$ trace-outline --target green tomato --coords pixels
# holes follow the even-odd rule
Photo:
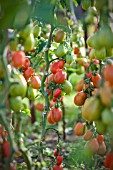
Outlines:
[[[99,60],[101,60],[99,59],[105,60],[106,56],[106,50],[107,49],[103,48],[98,50],[96,48],[95,51],[95,58]]]
[[[76,84],[82,79],[84,75],[83,74],[81,75],[77,75],[76,73],[72,73],[71,75],[70,73],[69,80],[70,84],[71,83],[74,88]]]
[[[67,64],[71,64],[73,60],[73,55],[71,54],[66,54],[66,62]]]
[[[66,79],[62,85],[63,89],[63,91],[67,94],[69,94],[72,90],[72,84],[67,80]]]
[[[76,69],[77,66],[75,65],[77,65],[75,61],[74,61],[70,64],[71,68]]]
[[[34,34],[33,36],[32,32],[26,39],[24,45],[24,49],[25,51],[29,51],[33,49],[35,44]]]
[[[25,28],[22,29],[19,34],[20,36],[21,37],[25,39],[29,36],[32,31],[32,29],[33,25],[31,24],[27,25],[26,24]]]
[[[101,121],[97,121],[95,122],[96,126],[96,131],[100,134],[102,134],[106,132],[107,130],[107,126]]]
[[[37,95],[37,89],[34,89],[30,86],[28,86],[27,91],[26,97],[31,100],[35,99],[35,98]]]
[[[67,48],[62,44],[61,43],[55,51],[55,55],[59,58],[63,57],[67,52]]]
[[[13,74],[13,77],[15,81],[15,84],[12,84],[9,91],[9,95],[14,97],[18,96],[25,97],[26,95],[27,87],[27,83],[24,77],[22,76],[24,75],[18,74]]]
[[[10,40],[9,45],[11,51],[15,51],[17,47],[18,43],[17,37],[16,39]]]
[[[33,28],[33,34],[36,39],[38,36],[40,36],[41,32],[41,27],[37,26],[39,25],[34,25],[36,26]]]
[[[76,69],[76,73],[79,75],[84,73],[85,71],[85,70],[84,66],[77,65]]]
[[[19,96],[15,96],[17,97],[10,97],[9,99],[9,103],[10,109],[11,109],[15,112],[19,112],[21,110],[22,106],[22,98]]]
[[[109,125],[108,126],[113,124],[113,113],[107,108],[103,110],[102,115],[102,121],[105,125]]]
[[[22,99],[22,110],[26,109],[30,109],[30,102],[28,98],[26,97]]]
[[[91,7],[91,0],[83,0],[81,1],[82,5],[82,7],[85,11],[86,10],[90,7]]]

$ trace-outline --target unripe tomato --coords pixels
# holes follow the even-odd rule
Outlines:
[[[35,99],[35,98],[37,95],[37,90],[33,88],[29,85],[27,88],[27,90],[26,97],[31,100]]]
[[[13,74],[13,78],[14,78],[16,82],[17,80],[17,84],[12,84],[10,88],[9,93],[12,97],[14,97],[18,96],[25,97],[27,89],[27,83],[24,77],[20,74]]]
[[[113,73],[112,75],[113,71],[113,64],[110,64],[106,66],[103,70],[103,76],[105,80],[109,82],[112,87],[113,85]]]
[[[38,90],[39,89],[41,85],[41,81],[39,77],[37,76],[32,76],[30,79],[30,81],[31,87]]]
[[[9,45],[10,51],[15,51],[17,47],[18,43],[18,41],[16,37],[15,39],[13,39],[9,41]]]
[[[55,35],[54,37],[54,41],[58,43],[60,43],[65,39],[66,35],[66,33],[62,30],[58,30]]]
[[[106,146],[104,141],[103,140],[100,144],[99,142],[99,148],[97,154],[102,155],[104,155],[106,151]]]
[[[24,64],[25,60],[25,53],[21,51],[14,51],[12,54],[12,65],[17,68],[21,68]]]
[[[56,122],[52,120],[51,115],[52,114],[52,110],[48,113],[47,117],[48,123],[53,124],[57,123]]]
[[[61,164],[63,161],[63,156],[57,156],[56,160],[57,164],[57,165],[61,165]]]
[[[22,108],[22,98],[19,96],[15,96],[17,97],[10,97],[9,99],[9,103],[10,109],[11,109],[15,112],[19,112]]]
[[[54,108],[51,113],[51,118],[53,122],[59,122],[62,118],[62,110],[59,108]]]
[[[75,125],[74,132],[76,136],[82,136],[84,134],[85,130],[85,125],[87,124],[80,122],[79,122]]]
[[[66,62],[67,64],[71,64],[73,60],[73,55],[71,54],[66,54]]]
[[[40,103],[37,103],[35,106],[36,109],[40,111],[43,111],[44,109],[44,105]]]
[[[62,84],[66,79],[66,72],[65,72],[61,69],[59,69],[55,75],[54,77],[54,81],[58,84]]]
[[[72,84],[67,80],[66,80],[62,83],[63,91],[67,94],[69,94],[72,90]]]
[[[3,155],[5,158],[10,157],[10,142],[9,141],[5,141],[3,144]]]
[[[113,115],[111,110],[107,108],[106,108],[102,111],[101,115],[102,121],[105,125],[109,125],[108,126],[113,124]]]
[[[34,69],[32,67],[28,67],[24,70],[23,75],[26,80],[26,81],[31,77],[34,72]]]
[[[74,98],[74,104],[78,106],[82,106],[84,103],[87,97],[87,94],[82,91],[81,91],[77,93]]]
[[[50,65],[50,70],[53,74],[57,74],[56,73],[59,69],[59,67],[58,62],[54,62],[54,63]]]
[[[34,25],[31,24],[29,24],[25,26],[26,27],[19,32],[21,33],[19,33],[22,38],[27,38],[30,34],[32,31],[32,26]]]
[[[61,95],[62,91],[62,90],[58,88],[54,91],[53,96],[57,98]]]
[[[76,91],[82,91],[83,90],[84,80],[83,78],[82,80],[81,80],[77,83],[75,87]]]
[[[37,26],[39,25],[34,25],[36,26],[33,28],[33,34],[36,39],[38,36],[40,36],[41,32],[41,27]]]
[[[24,50],[27,51],[29,51],[33,49],[35,44],[34,35],[31,33],[25,40],[24,46]]]
[[[52,169],[53,170],[63,170],[63,168],[59,165],[54,165]]]
[[[86,141],[91,139],[94,134],[94,132],[89,129],[85,132],[85,133],[83,137],[84,141],[85,139]]]
[[[91,97],[86,99],[84,104],[82,108],[82,117],[87,120],[91,122],[96,121],[94,120],[99,120],[101,116],[101,114],[103,107],[99,99],[94,96]]]
[[[91,0],[83,0],[81,1],[82,5],[82,7],[85,11],[86,10],[91,6]]]
[[[63,60],[59,60],[58,63],[58,67],[61,69],[63,69],[65,64],[65,61]]]
[[[97,73],[94,77],[92,74],[92,80],[94,87],[98,87],[101,79],[101,76],[98,74]]]
[[[111,151],[107,153],[105,157],[104,164],[104,165],[106,168],[110,168],[111,164],[113,164],[113,151]]]
[[[87,143],[85,147],[86,147],[87,151],[88,150],[93,154],[97,153],[99,148],[99,144],[97,140],[97,138],[91,138]]]
[[[62,44],[61,43],[55,51],[55,55],[59,58],[63,57],[67,52],[67,51],[66,47]]]
[[[77,65],[76,66],[76,73],[79,75],[84,73],[85,72],[85,68],[83,66]]]
[[[95,121],[96,127],[96,131],[100,134],[106,133],[107,131],[107,125],[105,125],[100,119],[99,121]]]

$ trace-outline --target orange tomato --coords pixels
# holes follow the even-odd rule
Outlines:
[[[80,122],[79,122],[75,125],[74,132],[76,136],[82,136],[84,134],[85,130],[85,125],[87,124]]]
[[[103,70],[103,76],[105,80],[109,82],[112,87],[113,85],[113,73],[112,75],[113,71],[113,64],[110,64],[106,66]]]
[[[97,154],[102,155],[104,155],[106,151],[106,146],[103,140],[100,144],[99,142],[99,148]]]
[[[90,140],[94,134],[94,132],[89,129],[85,132],[85,133],[83,137],[84,140]]]
[[[92,81],[95,88],[96,86],[96,89],[99,85],[101,78],[102,77],[98,74],[97,74],[93,76],[92,74]]]
[[[84,83],[84,80],[83,79],[81,80],[76,84],[75,89],[77,91],[82,91]]]
[[[39,89],[41,85],[41,81],[39,77],[37,76],[32,76],[30,79],[30,81],[31,87],[38,90]]]
[[[17,68],[21,68],[24,64],[25,60],[25,53],[21,51],[14,51],[12,54],[12,65]]]
[[[82,106],[84,103],[87,97],[87,94],[82,91],[81,91],[77,93],[74,98],[74,104],[78,106]]]
[[[52,110],[48,113],[47,118],[48,123],[52,124],[56,124],[55,123],[51,118],[51,116]]]

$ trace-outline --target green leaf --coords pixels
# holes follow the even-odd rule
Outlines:
[[[80,0],[73,0],[74,3],[77,8],[79,2],[78,1]]]

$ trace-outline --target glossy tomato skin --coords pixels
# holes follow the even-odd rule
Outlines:
[[[54,156],[57,157],[60,151],[61,150],[55,149],[54,152]]]
[[[21,68],[24,64],[25,60],[25,53],[21,51],[14,51],[12,54],[12,65],[17,68]]]
[[[56,161],[57,161],[57,165],[61,165],[61,164],[63,161],[63,156],[57,156]]]
[[[62,110],[59,108],[55,108],[52,110],[51,117],[52,121],[55,122],[59,122],[62,118]]]
[[[37,76],[32,76],[30,79],[30,81],[31,87],[38,90],[39,89],[41,85],[41,81],[39,77]]]
[[[91,152],[93,154],[97,153],[99,148],[99,144],[96,138],[92,138],[86,143],[85,148]]]
[[[61,95],[62,91],[62,90],[58,88],[54,91],[53,96],[57,98]]]
[[[47,117],[48,123],[51,124],[55,124],[55,120],[54,122],[51,118],[52,110],[48,113]]]
[[[66,80],[62,83],[63,91],[67,94],[69,94],[72,90],[72,84],[67,80]]]
[[[58,62],[54,62],[54,63],[50,65],[50,71],[54,74],[58,71],[59,67]]]
[[[64,60],[59,60],[58,63],[59,68],[62,69],[64,68],[65,62]]]
[[[76,84],[75,89],[77,91],[82,91],[84,83],[84,79],[81,80]]]
[[[104,136],[100,134],[98,134],[97,139],[99,143],[102,143],[104,140]]]
[[[78,54],[80,51],[78,47],[75,47],[74,50],[74,54]]]
[[[84,141],[85,139],[86,141],[91,139],[94,134],[94,132],[89,129],[85,132],[85,133],[83,137]]]
[[[87,94],[82,91],[81,91],[77,93],[74,98],[74,104],[78,106],[82,106],[84,103],[87,97]]]
[[[94,87],[98,87],[101,79],[101,76],[99,74],[95,74],[97,75],[92,76],[92,80]]]
[[[18,96],[25,97],[27,89],[27,83],[24,77],[22,76],[24,75],[18,74],[13,74],[13,79],[14,77],[15,81],[19,82],[16,84],[12,84],[10,90],[9,91],[9,95],[14,97]]]
[[[104,155],[106,151],[106,146],[104,141],[103,140],[100,144],[99,142],[99,148],[97,154],[102,155]]]
[[[36,109],[40,111],[43,111],[44,109],[44,105],[41,103],[37,103],[35,106]]]
[[[65,39],[66,35],[64,31],[62,30],[58,30],[55,35],[54,37],[54,41],[58,43],[60,43]]]
[[[22,98],[19,96],[15,96],[17,97],[10,97],[9,99],[9,103],[10,109],[11,109],[15,112],[19,112],[22,108]]]
[[[85,123],[79,122],[75,125],[74,132],[76,136],[82,136],[84,134],[85,130]]]
[[[112,75],[113,71],[113,64],[110,64],[106,66],[103,71],[103,75],[105,80],[109,82],[112,87],[113,85],[113,73]]]
[[[53,170],[63,170],[63,168],[59,165],[54,165],[52,169]]]
[[[46,87],[48,87],[48,84],[53,81],[54,81],[54,74],[49,74],[51,75],[47,76],[45,83]]]
[[[28,67],[24,70],[23,75],[26,80],[27,80],[31,77],[34,72],[34,69],[32,67]]]
[[[27,58],[25,58],[24,64],[24,68],[26,68],[30,67],[30,60]]]
[[[59,69],[56,73],[54,77],[54,81],[58,84],[62,84],[66,79],[66,72],[65,72],[61,69]]]

